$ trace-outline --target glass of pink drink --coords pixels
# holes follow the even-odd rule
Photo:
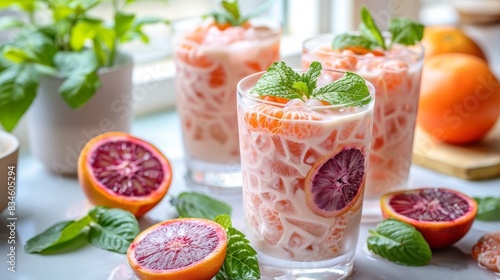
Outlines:
[[[423,62],[424,51],[422,45],[404,46],[395,43],[390,50],[370,52],[363,54],[357,54],[350,50],[339,51],[332,48],[333,34],[324,34],[306,40],[303,45],[302,64],[305,70],[312,61],[320,61],[325,69],[336,69],[355,72],[370,82],[375,86],[376,96],[372,140],[369,158],[369,166],[367,170],[367,178],[365,194],[365,202],[363,210],[363,221],[373,221],[381,218],[379,198],[385,193],[406,187],[412,159],[412,150],[420,86],[421,73]]]
[[[372,130],[373,97],[367,105],[352,107],[341,105],[325,105],[320,101],[311,99],[305,102],[298,99],[289,100],[276,97],[261,99],[249,93],[263,73],[258,73],[245,78],[238,84],[238,120],[243,182],[243,194],[246,234],[257,251],[262,275],[276,279],[301,279],[306,276],[310,279],[342,279],[351,273],[358,236],[364,188],[366,179],[365,173]],[[335,71],[324,71],[318,80],[318,86],[341,77],[344,73]],[[374,87],[367,82],[371,98],[374,94]]]
[[[176,69],[175,83],[176,87],[176,104],[181,124],[187,168],[186,178],[189,186],[224,192],[241,191],[240,160],[236,111],[236,86],[239,80],[250,74],[265,70],[273,62],[279,60],[279,48],[282,29],[278,23],[250,21],[243,26],[229,26],[221,27],[211,20],[205,20],[192,18],[176,22],[174,26],[174,57]]]

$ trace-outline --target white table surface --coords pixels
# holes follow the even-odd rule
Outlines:
[[[136,279],[131,276],[125,255],[110,252],[95,248],[90,245],[66,254],[44,256],[36,254],[25,254],[23,247],[27,240],[55,223],[68,219],[76,219],[84,215],[90,207],[78,183],[76,178],[60,177],[49,172],[35,159],[27,153],[22,153],[18,167],[16,241],[16,273],[7,271],[7,216],[5,211],[0,218],[0,279],[33,280],[48,279],[52,280],[65,279],[97,280],[102,279]],[[471,231],[460,241],[452,247],[438,251],[434,251],[431,263],[423,267],[407,267],[394,264],[374,257],[367,253],[366,240],[369,228],[375,228],[375,224],[362,224],[355,261],[355,273],[352,279],[427,279],[452,279],[456,280],[483,279],[500,279],[500,275],[489,272],[479,267],[471,258],[470,249],[479,237],[484,233],[500,229],[500,222],[484,222],[476,221]],[[175,195],[186,190],[183,178],[183,155],[178,117],[175,110],[138,119],[134,122],[132,133],[155,144],[170,160],[174,169],[174,179],[168,194]],[[472,182],[444,175],[416,166],[412,166],[408,187],[433,186],[441,186],[456,189],[472,196],[500,195],[500,179]],[[175,217],[177,211],[169,205],[168,195],[161,203],[140,220],[141,230],[157,222]],[[236,227],[243,230],[241,197],[234,197],[227,200],[233,207],[233,220]]]

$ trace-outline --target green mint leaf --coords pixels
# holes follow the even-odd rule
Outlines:
[[[2,16],[4,17],[0,18],[0,31],[24,27],[26,24],[25,22],[20,19],[14,17]]]
[[[325,101],[333,105],[337,105],[344,104],[352,106],[360,106],[368,104],[371,100],[371,98],[367,98],[370,94],[369,90],[364,79],[352,72],[346,72],[343,77],[314,91],[311,97],[316,99]]]
[[[368,39],[362,36],[353,35],[349,34],[341,34],[336,36],[335,36],[333,41],[332,44],[333,49],[341,50],[345,49],[349,47],[362,47],[368,49],[372,49],[373,45],[373,43]]]
[[[316,89],[317,85],[317,80],[321,74],[322,66],[318,61],[313,61],[310,65],[308,70],[306,72],[302,74],[301,81],[307,86],[307,90],[303,92],[306,94],[307,98],[309,98],[311,93]]]
[[[227,214],[222,214],[215,217],[214,221],[219,224],[225,229],[227,230],[230,227],[232,227],[232,222],[230,216]]]
[[[13,46],[6,46],[3,50],[3,54],[4,58],[14,63],[21,63],[28,62],[28,63],[32,62],[36,62],[36,58],[32,56],[32,54],[28,52],[23,49]]]
[[[310,95],[309,88],[306,83],[302,82],[303,81],[298,81],[293,84],[293,88],[295,89],[303,95],[307,97]]]
[[[424,25],[406,18],[396,18],[391,19],[390,23],[388,28],[392,35],[391,44],[397,43],[405,45],[413,45],[417,42],[421,41],[423,37]]]
[[[364,6],[363,6],[361,10],[361,22],[359,27],[361,35],[376,45],[381,47],[386,50],[385,41],[379,29],[371,15],[368,9]]]
[[[409,266],[422,266],[427,264],[430,262],[432,255],[431,249],[423,237],[421,233],[412,226],[406,223],[393,219],[388,219],[378,224],[375,232],[370,229],[371,236],[368,237],[367,242],[368,249],[374,253],[394,263]]]
[[[55,35],[54,30],[47,28],[41,28],[37,29],[31,28],[24,28],[18,35],[10,45],[14,46],[23,50],[38,63],[49,66],[53,66],[53,59],[57,51],[57,45],[55,39]]]
[[[119,12],[115,14],[115,27],[114,25],[115,34],[116,38],[121,42],[123,42],[127,41],[125,36],[128,31],[132,29],[133,24],[135,17],[135,15],[131,14],[126,14]]]
[[[25,252],[30,253],[39,253],[48,248],[56,242],[61,238],[62,232],[66,227],[75,223],[75,221],[64,221],[54,225],[43,232],[28,240],[24,247]]]
[[[6,131],[11,131],[14,129],[18,122],[30,106],[36,95],[38,84],[38,74],[33,65],[23,63],[4,68],[0,73],[0,122]]]
[[[228,238],[228,243],[225,260],[219,272],[216,276],[216,280],[247,280],[260,279],[260,270],[257,257],[257,252],[250,246],[250,242],[246,239],[245,235],[233,227],[228,227],[226,230]]]
[[[222,0],[221,4],[225,11],[229,14],[230,14],[233,19],[237,22],[240,18],[240,14],[238,2],[237,0],[230,1],[224,0]]]
[[[180,216],[183,217],[201,218],[213,220],[220,214],[224,214],[231,215],[231,206],[221,201],[212,198],[206,195],[192,192],[183,192],[178,197],[170,199],[170,202],[177,210]]]
[[[289,99],[295,99],[297,98],[303,100],[304,97],[294,86],[295,83],[301,81],[301,76],[283,62],[274,62],[268,69],[257,82],[254,87],[251,91],[252,94],[256,94],[260,96],[274,96],[281,97]]]
[[[90,230],[88,234],[88,240],[93,246],[107,250],[124,254],[127,252],[128,248],[140,231],[138,222],[132,213],[120,209],[101,207],[96,207],[91,209],[88,214],[92,221],[90,224]]]
[[[483,197],[485,198],[474,197],[478,205],[478,211],[476,217],[477,220],[488,221],[500,221],[500,197]]]
[[[65,101],[71,108],[76,109],[84,105],[91,98],[92,98],[97,90],[101,85],[97,72],[92,72],[90,73],[79,73],[71,75],[62,83],[59,89],[59,93]]]
[[[85,74],[94,72],[98,69],[98,65],[95,58],[94,54],[89,50],[85,50],[80,52],[76,52],[62,51],[58,52],[54,58],[54,62],[59,72],[65,76],[69,76],[76,73],[81,73]]]

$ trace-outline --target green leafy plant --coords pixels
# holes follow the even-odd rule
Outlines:
[[[477,221],[478,220],[487,221],[500,221],[500,197],[474,197],[478,205],[478,212],[476,216]]]
[[[36,253],[49,254],[70,249],[76,243],[80,243],[82,239],[86,240],[95,247],[119,253],[125,254],[131,243],[138,234],[140,230],[139,225],[134,215],[127,211],[119,209],[102,207],[98,206],[90,210],[86,216],[77,221],[63,221],[52,226],[42,233],[28,240],[24,248],[27,253]]]
[[[14,129],[20,119],[28,109],[36,96],[38,85],[42,75],[53,75],[63,77],[64,81],[59,89],[59,93],[64,100],[71,108],[76,109],[85,104],[94,94],[101,85],[98,75],[98,70],[105,67],[112,67],[118,62],[117,57],[120,45],[139,38],[145,43],[149,42],[149,38],[143,31],[144,25],[159,23],[167,23],[167,21],[156,18],[139,18],[135,15],[123,12],[124,8],[135,0],[112,1],[113,11],[113,20],[108,23],[101,19],[91,16],[91,11],[106,1],[103,0],[1,0],[0,9],[13,8],[20,9],[28,15],[29,21],[25,22],[18,19],[6,17],[0,21],[0,30],[15,28],[20,29],[17,37],[12,41],[0,46],[0,122],[6,131],[10,131]],[[34,19],[37,12],[50,17],[49,23],[39,23]]]

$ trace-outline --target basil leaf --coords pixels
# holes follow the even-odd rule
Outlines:
[[[236,229],[230,226],[231,223],[228,215],[220,215],[215,219],[224,227],[225,227],[228,238],[228,245],[224,262],[219,272],[216,276],[216,280],[245,280],[260,279],[260,270],[257,257],[257,252],[250,246],[250,242],[246,239],[245,235]]]
[[[75,221],[64,221],[54,225],[46,230],[40,234],[28,240],[23,249],[28,253],[39,253],[48,248],[60,239],[62,235],[62,231],[67,227],[75,223]]]
[[[121,42],[125,41],[123,37],[127,32],[127,31],[131,29],[135,18],[135,15],[130,14],[126,14],[118,12],[115,16],[115,27],[114,25],[116,39],[117,38]]]
[[[384,49],[386,49],[385,42],[385,41],[379,29],[374,20],[370,14],[369,10],[364,6],[363,6],[361,10],[361,22],[359,27],[361,35],[366,38],[373,43],[383,48]]]
[[[301,80],[301,76],[283,62],[274,62],[268,69],[257,82],[254,87],[251,91],[252,94],[257,94],[261,96],[265,96],[268,95],[281,97],[289,99],[303,99],[303,97],[297,89],[293,87],[296,82]]]
[[[418,42],[423,38],[424,25],[406,18],[392,18],[389,24],[388,28],[392,35],[391,44],[397,43],[405,45],[413,45]]]
[[[232,227],[232,222],[230,216],[226,214],[222,214],[215,217],[214,221],[219,224],[225,229],[227,230],[230,227]]]
[[[201,218],[213,220],[220,214],[224,214],[231,215],[231,206],[223,202],[202,194],[191,192],[185,192],[180,194],[177,198],[172,198],[170,202],[177,210],[181,217],[186,217]]]
[[[102,20],[89,19],[85,19],[77,22],[71,30],[70,43],[71,48],[76,51],[82,50],[86,41],[94,39],[98,32],[102,24]]]
[[[370,94],[369,90],[363,78],[356,74],[351,72],[346,72],[342,78],[337,80],[314,91],[312,97],[316,99],[325,101],[333,105],[345,104],[353,106],[360,106],[368,104],[371,100],[371,98],[367,98]]]
[[[27,64],[23,64],[13,65],[4,69],[0,73],[0,122],[6,131],[12,131],[20,119],[30,106],[36,95],[38,84],[38,74],[35,69],[33,64]]]
[[[332,48],[335,49],[342,50],[349,47],[362,47],[368,49],[372,49],[373,45],[373,43],[368,39],[364,37],[355,35],[347,34],[342,34],[335,36],[335,37],[332,43]]]
[[[367,241],[368,249],[376,254],[397,264],[409,266],[422,266],[427,264],[430,262],[432,255],[431,249],[423,237],[421,233],[412,226],[406,223],[393,219],[388,219],[378,224],[375,232],[370,229],[371,236],[368,237]]]
[[[500,221],[500,197],[483,197],[485,198],[474,197],[478,205],[478,211],[476,217],[477,220],[488,221]]]
[[[95,207],[88,214],[92,221],[90,224],[90,230],[88,236],[88,240],[93,246],[107,250],[125,254],[133,240],[140,233],[139,225],[134,215],[127,211],[115,208],[111,209],[104,207]]]
[[[55,40],[55,35],[54,31],[50,28],[42,28],[38,29],[28,28],[24,28],[18,35],[14,40],[11,45],[21,49],[28,53],[30,57],[34,59],[37,63],[49,66],[53,66],[53,59],[57,51],[57,48]]]

